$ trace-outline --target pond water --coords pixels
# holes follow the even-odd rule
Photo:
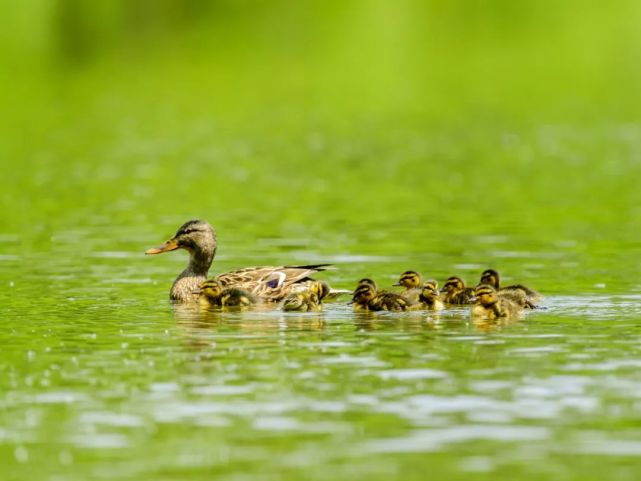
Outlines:
[[[489,479],[637,481],[641,470],[641,188],[641,126],[638,122],[638,16],[625,10],[570,4],[555,18],[556,2],[529,2],[537,9],[478,8],[435,1],[453,15],[449,22],[415,15],[382,1],[369,17],[360,11],[308,30],[315,15],[285,2],[266,19],[236,31],[228,20],[137,45],[130,20],[120,36],[106,37],[97,29],[94,48],[107,50],[103,61],[41,60],[17,47],[32,44],[18,36],[12,43],[20,81],[3,75],[0,161],[0,481],[172,480],[215,479],[224,481]],[[389,287],[408,268],[440,281],[455,273],[473,284],[486,267],[498,269],[506,282],[522,282],[546,295],[542,308],[513,323],[471,323],[466,309],[448,309],[437,317],[423,313],[354,314],[344,301],[328,304],[322,314],[285,314],[278,311],[214,314],[170,305],[169,285],[187,261],[184,251],[145,257],[144,251],[169,238],[184,221],[205,218],[217,229],[219,248],[212,274],[251,265],[331,263],[337,267],[318,276],[338,288],[350,289],[363,276]],[[68,30],[73,47],[100,22]],[[32,24],[29,9],[15,25]],[[36,45],[54,45],[43,32]],[[112,18],[100,7],[95,19]]]
[[[280,236],[244,228],[234,230],[235,210],[218,213],[220,253],[212,272],[264,262],[334,262],[337,268],[320,275],[336,287],[349,288],[365,274],[388,286],[408,267],[442,281],[450,273],[460,273],[472,283],[488,264],[500,268],[507,279],[528,283],[546,294],[544,307],[515,322],[472,323],[465,308],[445,310],[442,314],[410,313],[354,314],[345,302],[328,303],[321,314],[295,314],[278,312],[208,313],[168,303],[168,288],[187,258],[182,251],[146,258],[143,251],[170,236],[184,219],[167,219],[153,226],[130,221],[112,225],[91,216],[61,231],[7,233],[2,237],[0,263],[2,326],[0,333],[0,453],[3,480],[200,479],[210,475],[222,480],[341,479],[509,478],[530,479],[637,479],[641,463],[641,296],[632,266],[615,254],[594,260],[582,249],[600,239],[598,234],[581,239],[520,236],[520,224],[489,220],[493,235],[486,233],[487,225],[471,225],[467,231],[457,221],[444,221],[442,230],[423,222],[379,224],[375,213],[351,225],[338,208],[309,230],[279,222]],[[86,208],[76,205],[74,216]]]

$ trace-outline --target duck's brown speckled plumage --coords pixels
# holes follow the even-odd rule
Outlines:
[[[207,279],[209,269],[216,254],[217,244],[216,234],[214,230],[207,222],[200,220],[191,220],[182,225],[173,237],[158,247],[147,250],[145,254],[157,254],[183,248],[189,252],[190,258],[187,268],[180,273],[172,285],[170,292],[170,299],[182,302],[193,302],[198,300],[198,294],[195,294],[203,281]],[[223,287],[228,288],[232,287],[242,289],[266,302],[279,302],[295,288],[301,288],[312,281],[310,276],[329,267],[328,263],[316,265],[290,266],[270,266],[248,267],[220,274],[214,277]]]

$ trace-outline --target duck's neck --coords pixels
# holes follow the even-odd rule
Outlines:
[[[216,247],[204,246],[206,247],[197,247],[190,251],[190,260],[186,269],[181,272],[174,282],[171,289],[170,296],[171,300],[187,301],[196,300],[199,296],[193,292],[198,289],[202,281],[206,280],[209,269],[213,261],[216,251]]]

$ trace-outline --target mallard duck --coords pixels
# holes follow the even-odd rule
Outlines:
[[[353,298],[351,303],[355,311],[404,311],[408,310],[411,304],[408,300],[397,294],[383,291],[377,292],[370,284],[359,284],[353,294]]]
[[[224,288],[218,280],[211,279],[202,282],[198,291],[199,297],[199,301],[202,305],[223,308],[245,308],[260,303],[256,297],[242,289],[233,287]]]
[[[202,220],[191,220],[182,225],[174,236],[161,245],[147,250],[145,254],[150,255],[163,253],[183,248],[189,252],[190,258],[187,268],[182,271],[175,280],[170,291],[170,299],[177,301],[194,301],[198,299],[194,292],[207,277],[209,269],[216,253],[217,241],[214,229],[206,222]],[[271,266],[249,267],[220,274],[214,277],[223,287],[234,287],[242,289],[266,302],[278,302],[291,292],[293,286],[311,282],[310,275],[328,268],[330,264],[317,264],[319,265]]]
[[[424,284],[420,295],[418,299],[418,303],[425,309],[437,311],[444,309],[444,305],[442,301],[439,296],[438,283],[434,280],[429,280]]]
[[[521,307],[509,299],[500,297],[496,289],[491,285],[483,284],[476,287],[475,292],[475,302],[471,309],[471,314],[473,318],[491,319],[495,319],[507,317],[515,317],[519,315],[521,311]]]
[[[422,286],[422,279],[419,273],[415,271],[406,271],[401,274],[398,282],[395,283],[394,286],[401,286],[405,289],[399,294],[413,303],[417,303],[422,291],[421,284]]]
[[[472,288],[466,287],[464,282],[460,277],[452,276],[447,279],[441,291],[442,298],[445,303],[458,305],[465,304],[471,304],[474,296],[474,289]]]
[[[314,281],[310,283],[309,288],[303,291],[290,293],[283,302],[282,309],[286,311],[317,312],[322,310],[322,300],[327,297],[330,291],[329,285],[325,282],[319,281]]]
[[[542,299],[542,296],[537,292],[521,284],[517,284],[504,287],[500,287],[500,277],[498,272],[493,269],[486,269],[481,275],[480,284],[485,284],[494,287],[498,292],[499,296],[507,298],[526,308],[535,308],[537,303]]]

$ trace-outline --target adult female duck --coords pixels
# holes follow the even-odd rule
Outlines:
[[[185,302],[194,302],[198,300],[198,290],[202,282],[206,280],[217,249],[216,231],[204,220],[190,220],[181,226],[174,236],[159,246],[145,251],[147,255],[159,254],[179,249],[186,249],[190,255],[188,266],[176,277],[170,291],[170,299]],[[289,266],[271,266],[249,267],[220,274],[213,278],[224,288],[232,287],[242,289],[266,302],[278,302],[294,290],[304,290],[312,281],[309,276],[327,268],[330,264],[319,264],[317,265]]]

